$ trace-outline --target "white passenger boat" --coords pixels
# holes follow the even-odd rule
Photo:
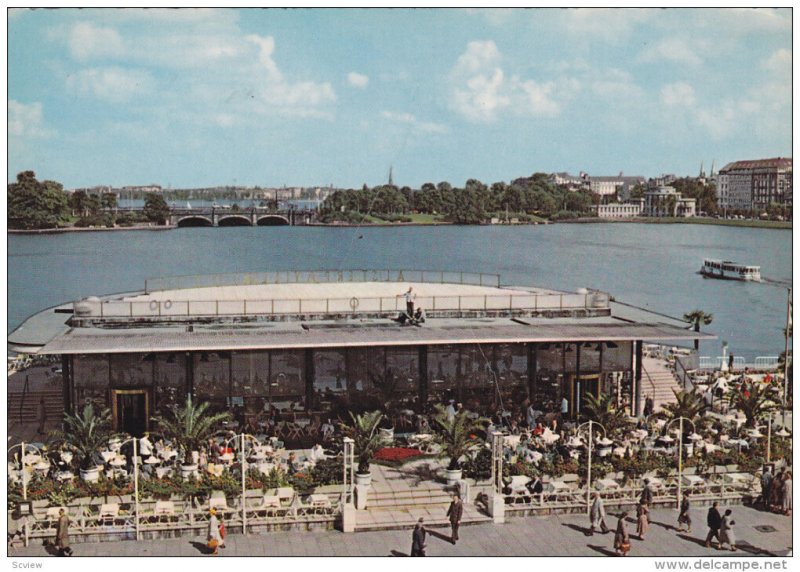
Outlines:
[[[740,280],[747,281],[761,281],[760,267],[744,265],[729,261],[724,261],[712,259],[705,259],[702,267],[700,271],[704,276],[715,278]]]

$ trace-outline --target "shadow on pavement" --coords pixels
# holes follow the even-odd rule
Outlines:
[[[584,534],[584,536],[592,536],[592,532],[590,528],[586,528],[575,524],[567,523],[562,523],[562,525]]]
[[[208,549],[207,545],[204,543],[197,541],[190,541],[190,544],[198,550],[201,554],[206,555],[211,554],[212,551]]]
[[[771,552],[765,550],[754,546],[746,542],[737,542],[736,546],[738,550],[751,554],[756,555],[775,556],[775,554]]]
[[[691,536],[687,534],[678,534],[677,537],[705,548],[705,539]],[[712,540],[712,547],[707,550],[712,550],[716,551],[714,542]]]
[[[395,550],[390,550],[390,554],[391,556],[400,557],[405,557],[409,556],[408,554]]]
[[[609,549],[605,547],[589,544],[588,547],[589,548],[604,555],[616,557],[617,555],[613,549]]]
[[[670,524],[662,523],[663,522],[650,521],[650,524],[658,526],[663,528],[668,531],[672,530],[677,532],[678,531],[679,531],[678,527]]]
[[[429,535],[452,544],[452,540],[449,535],[445,535],[432,529],[426,528],[426,530]]]

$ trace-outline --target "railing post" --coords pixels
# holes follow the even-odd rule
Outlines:
[[[138,440],[135,436],[133,439],[134,485],[135,521],[135,529],[137,542],[140,540],[140,531],[139,508],[139,497],[138,474],[138,449],[137,444]]]
[[[246,537],[247,533],[246,501],[246,471],[247,469],[246,464],[245,445],[246,441],[245,440],[246,435],[244,432],[241,436],[241,478],[242,488],[241,507],[242,513],[243,533]]]

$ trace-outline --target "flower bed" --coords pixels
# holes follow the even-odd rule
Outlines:
[[[410,459],[423,455],[421,451],[417,449],[404,447],[387,447],[378,450],[373,457],[377,461],[384,461],[392,463],[402,463]]]

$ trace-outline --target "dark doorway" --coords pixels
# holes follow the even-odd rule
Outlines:
[[[127,433],[136,437],[142,437],[147,429],[147,422],[149,414],[148,407],[148,396],[146,390],[114,390],[113,411],[114,429],[121,432]]]

